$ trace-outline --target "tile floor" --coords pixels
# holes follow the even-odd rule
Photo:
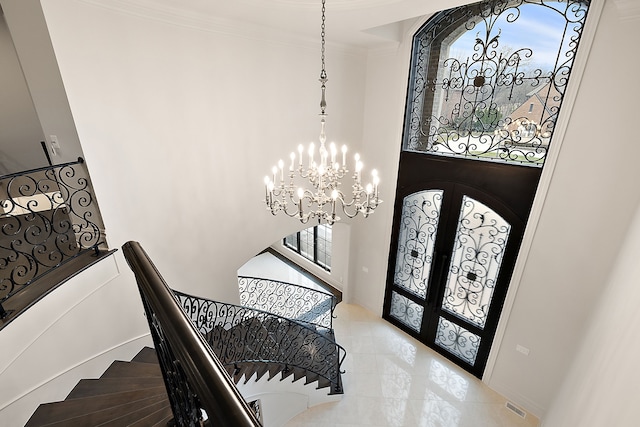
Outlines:
[[[445,427],[536,427],[539,421],[529,414],[524,420],[505,408],[505,398],[488,388],[479,380],[364,308],[343,302],[338,305],[334,325],[337,342],[347,349],[347,356],[342,368],[347,371],[343,376],[345,393],[341,401],[314,406],[288,422],[285,427],[345,427],[368,426]],[[276,279],[309,286],[308,279],[270,254],[263,254],[241,268],[240,274]],[[262,273],[253,269],[260,268]]]

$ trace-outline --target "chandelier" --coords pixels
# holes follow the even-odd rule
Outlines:
[[[379,176],[375,168],[371,173],[371,181],[364,186],[362,178],[363,164],[358,153],[354,157],[354,172],[351,176],[352,181],[350,194],[344,191],[349,173],[347,166],[347,145],[341,146],[341,156],[334,141],[326,146],[325,124],[327,115],[325,95],[327,76],[325,69],[325,0],[322,1],[321,46],[321,59],[322,67],[319,79],[321,86],[319,146],[316,153],[316,146],[312,141],[306,150],[301,143],[296,152],[290,153],[290,164],[287,171],[283,160],[279,160],[278,164],[272,168],[272,177],[266,176],[264,180],[265,188],[265,201],[267,208],[274,216],[280,211],[305,223],[315,218],[320,223],[332,224],[339,220],[338,212],[343,213],[350,219],[361,213],[366,219],[381,202],[378,193]],[[307,160],[304,159],[306,152]]]

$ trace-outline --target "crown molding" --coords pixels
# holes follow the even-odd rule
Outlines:
[[[140,0],[77,0],[82,3],[143,19],[195,30],[263,42],[267,41],[279,45],[285,45],[317,50],[319,41],[316,37],[310,37],[298,34],[293,34],[283,30],[251,23],[240,20],[233,20],[214,16],[207,14],[195,12],[186,8],[175,8],[158,1]],[[337,43],[328,43],[333,49],[346,55],[366,56],[366,49],[345,44]]]
[[[640,0],[614,0],[615,3],[620,13],[621,19],[626,21],[631,20],[636,20],[640,19]]]

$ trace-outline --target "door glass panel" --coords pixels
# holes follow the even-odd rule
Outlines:
[[[435,344],[453,354],[471,365],[474,365],[478,350],[481,338],[477,335],[458,325],[440,316],[436,335]]]
[[[390,315],[417,332],[419,332],[421,326],[424,308],[407,298],[395,292],[392,292]]]
[[[399,234],[394,277],[394,284],[424,299],[426,295],[428,282],[432,264],[435,239],[440,213],[443,190],[428,190],[409,195],[404,198]]]
[[[494,292],[496,281],[511,228],[510,224],[494,211],[485,205],[467,196],[463,196],[462,206],[459,219],[442,305],[444,310],[474,324],[483,329]]]

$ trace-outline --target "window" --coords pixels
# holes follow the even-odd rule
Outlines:
[[[290,235],[284,238],[283,242],[285,246],[311,261],[329,272],[331,267],[331,252],[332,230],[331,225],[318,225]]]
[[[487,0],[451,9],[435,14],[415,35],[413,48],[403,147],[404,151],[434,155],[539,167],[544,164],[572,67],[590,0]],[[519,126],[525,121],[524,130]]]

